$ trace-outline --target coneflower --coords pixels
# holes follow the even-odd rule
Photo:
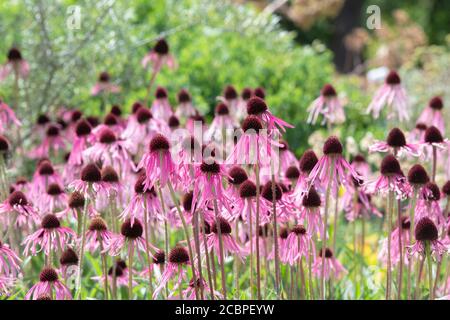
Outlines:
[[[41,272],[39,276],[39,282],[31,287],[24,299],[30,300],[31,299],[35,300],[42,299],[43,296],[48,297],[49,300],[53,299],[60,300],[68,300],[72,299],[70,291],[66,286],[59,281],[59,277],[57,271],[50,267],[44,267]]]
[[[23,59],[21,51],[17,47],[12,47],[8,52],[7,57],[7,61],[2,65],[0,65],[0,82],[4,81],[11,73],[14,73],[15,81],[17,82],[19,78],[24,79],[28,77],[30,70],[29,64],[28,64],[27,60]]]
[[[442,110],[444,106],[443,100],[440,96],[436,96],[431,98],[427,105],[422,112],[419,117],[417,121],[424,124],[428,126],[434,126],[440,130],[444,135],[445,131],[445,125]]]
[[[386,142],[377,142],[368,148],[370,152],[390,152],[398,156],[402,156],[404,154],[417,157],[421,155],[420,149],[418,144],[407,143],[404,133],[398,128],[393,128],[389,133],[386,139]]]
[[[320,96],[314,100],[308,109],[309,114],[308,117],[307,122],[311,124],[315,124],[320,114],[323,116],[322,124],[329,124],[329,125],[341,123],[345,121],[345,115],[342,104],[339,99],[336,91],[334,87],[330,84],[325,84],[321,90]]]

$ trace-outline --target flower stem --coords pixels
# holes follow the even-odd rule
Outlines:
[[[277,212],[276,209],[276,200],[277,202],[276,196],[275,185],[276,187],[275,180],[275,176],[273,173],[271,176],[272,197],[273,219],[273,228],[274,250],[275,272],[275,288],[278,299],[281,299],[280,274],[279,249],[278,240]]]
[[[221,271],[222,293],[225,300],[227,299],[226,280],[225,267],[224,254],[223,245],[223,241],[220,222],[219,218],[219,214],[217,202],[216,198],[214,198],[213,200],[216,222],[215,220],[216,225],[219,243],[219,262],[221,270]],[[215,195],[215,191],[213,186],[213,192]]]
[[[255,223],[256,243],[256,263],[257,285],[257,299],[261,301],[261,281],[260,258],[260,254],[259,237],[260,215],[260,185],[259,168],[259,164],[255,164],[254,171],[255,169],[256,189],[256,219]]]
[[[437,150],[436,146],[433,145],[432,148],[433,153],[432,170],[432,182],[435,182],[437,161]]]
[[[199,237],[199,216],[198,212],[195,207],[194,209],[193,216],[193,232],[195,248],[197,255],[197,267],[200,280],[201,283],[203,283],[203,278],[201,260],[200,240]],[[204,300],[204,287],[202,284],[200,287],[200,296],[201,300]],[[196,280],[194,277],[194,281]]]
[[[414,211],[415,209],[418,192],[418,188],[414,186],[413,191],[413,195],[410,203],[409,214],[410,225],[409,234],[409,245],[412,246],[414,237]],[[414,259],[412,255],[409,260],[407,274],[407,299],[411,299],[411,292],[412,272],[412,268]]]
[[[253,214],[251,209],[252,207],[250,202],[249,204],[249,208],[250,212],[249,217],[249,228],[250,248],[250,297],[253,301],[254,276],[254,271],[253,250],[254,252],[253,243],[253,227],[252,216]]]
[[[212,278],[210,265],[210,261],[209,254],[207,249],[206,230],[206,226],[203,214],[201,215],[202,221],[201,219],[202,225],[202,231],[203,245],[205,249],[205,256],[207,272],[208,279],[211,297],[211,300],[215,300],[214,291],[214,284]]]
[[[429,289],[429,300],[434,300],[433,284],[432,267],[431,251],[430,246],[430,241],[426,241],[425,244],[425,250],[427,262],[428,271]]]
[[[388,249],[387,256],[387,262],[386,295],[386,300],[390,300],[391,298],[391,284],[392,280],[391,259],[391,242],[392,220],[392,212],[394,208],[394,192],[393,190],[389,190],[388,198],[387,211],[387,236],[388,244],[387,251]]]
[[[128,296],[129,300],[133,300],[133,271],[132,273],[133,262],[134,248],[133,241],[129,241],[129,245],[128,264],[128,276],[129,274],[128,281]]]
[[[107,258],[104,252],[103,253],[104,248],[102,239],[100,235],[98,235],[98,239],[99,243],[101,256],[102,266],[102,270],[104,281],[103,280],[104,288],[105,300],[108,300],[108,281],[107,262]]]
[[[184,217],[177,199],[171,182],[168,180],[167,184],[169,189],[172,200],[175,205],[177,211],[180,219],[182,223],[184,231],[188,249],[191,263],[192,276],[195,278],[197,276],[196,271],[193,253],[189,235],[189,231]],[[199,293],[198,290],[197,281],[194,281],[194,286],[196,298],[198,301],[199,297]]]
[[[397,220],[399,234],[398,238],[399,254],[400,259],[399,262],[399,267],[397,283],[397,300],[401,300],[402,287],[403,279],[403,263],[404,259],[403,252],[402,236],[403,232],[402,230],[401,213],[401,201],[399,198],[397,201]]]
[[[76,299],[80,299],[81,295],[82,284],[81,280],[82,276],[82,272],[84,257],[84,250],[86,239],[86,227],[87,223],[88,209],[89,197],[85,197],[85,199],[83,211],[81,219],[82,224],[81,231],[81,242],[79,250],[78,272],[77,276],[76,287],[76,293],[75,297]],[[91,194],[92,188],[93,187],[89,186],[87,194]]]
[[[144,105],[147,106],[148,106],[148,102],[150,95],[152,87],[155,81],[157,75],[159,71],[159,68],[154,68],[152,72],[148,87],[147,88],[146,95],[144,101]]]
[[[144,225],[145,245],[145,249],[148,267],[148,272],[149,292],[149,296],[152,297],[153,295],[153,291],[151,265],[152,261],[150,257],[149,246],[150,240],[149,236],[148,217],[148,211],[146,195],[144,194]]]
[[[332,183],[331,177],[333,176],[335,169],[335,162],[334,157],[331,162],[329,177],[330,177],[330,181],[327,186],[326,191],[325,198],[324,213],[324,217],[322,237],[322,252],[321,250],[322,258],[321,256],[322,261],[320,281],[320,286],[321,300],[325,300],[326,289],[325,274],[325,249],[327,245],[327,233],[328,213],[330,198]]]

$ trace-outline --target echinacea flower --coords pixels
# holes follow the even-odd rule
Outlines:
[[[6,63],[0,66],[0,82],[4,80],[8,76],[13,73],[18,77],[24,79],[28,77],[30,69],[28,62],[23,58],[21,53],[18,48],[13,47],[8,51]]]
[[[233,214],[232,218],[237,219],[235,218],[241,217],[243,221],[247,224],[251,223],[253,228],[253,225],[256,221],[256,205],[257,207],[256,198],[256,186],[254,182],[250,180],[246,180],[240,184],[238,192],[238,196],[233,203]],[[270,216],[265,214],[260,214],[260,226],[270,222]],[[260,212],[266,212],[269,210],[267,207],[265,202],[260,201]],[[226,216],[226,211],[222,215]]]
[[[5,220],[12,224],[19,227],[29,225],[38,219],[39,215],[32,205],[28,202],[27,198],[23,192],[19,191],[13,191],[9,196],[4,202],[0,204],[0,214],[4,214],[3,219],[6,219],[5,215],[11,216],[11,220]]]
[[[237,257],[242,261],[245,254],[234,238],[231,233],[232,231],[230,223],[223,217],[219,216],[216,221],[212,222],[211,233],[207,237],[207,242],[208,250],[214,249],[215,252],[220,252],[219,241],[219,237],[218,235],[220,227],[221,236],[223,244],[223,250],[225,257],[229,254],[233,254]],[[225,263],[221,259],[221,257],[219,254],[219,264]]]
[[[405,154],[416,157],[420,155],[420,145],[408,143],[407,144],[405,136],[399,128],[393,128],[389,133],[387,137],[386,142],[377,142],[369,147],[369,152],[390,152],[399,156]]]
[[[188,251],[184,247],[180,246],[176,246],[170,251],[167,264],[158,286],[155,290],[153,294],[153,300],[157,297],[163,288],[167,285],[168,281],[178,275],[176,282],[176,286],[180,286],[183,280],[186,279],[187,274],[185,269],[182,268],[190,264],[190,261]]]
[[[358,172],[363,179],[368,179],[371,173],[370,165],[367,162],[365,158],[362,154],[356,154],[352,159],[350,163],[350,164],[356,172]]]
[[[67,202],[68,197],[65,192],[59,184],[55,183],[49,184],[45,193],[40,195],[37,201],[37,206],[40,212],[53,212],[57,209],[63,208]]]
[[[230,113],[229,108],[226,104],[222,102],[217,105],[215,109],[215,116],[206,133],[205,132],[205,137],[207,141],[213,141],[224,142],[228,144],[228,145],[233,142],[231,139],[227,139],[227,131],[234,129],[237,125],[232,117]]]
[[[108,72],[105,71],[100,73],[97,83],[93,86],[91,90],[91,94],[92,96],[96,96],[102,93],[116,93],[120,92],[121,88],[115,85],[110,82],[110,76]]]
[[[44,158],[49,156],[52,150],[55,156],[59,150],[64,150],[66,146],[66,142],[60,134],[60,127],[57,125],[50,125],[46,131],[46,134],[41,144],[29,152],[28,155],[32,158],[37,159]]]
[[[188,118],[195,115],[198,112],[195,108],[192,103],[192,99],[190,93],[185,89],[181,89],[178,93],[177,95],[178,105],[176,109],[175,115],[179,118],[183,117],[184,118]]]
[[[286,172],[290,167],[294,167],[298,168],[299,164],[299,162],[292,151],[289,148],[289,146],[287,142],[283,140],[280,140],[279,143],[280,144],[279,151],[279,167],[281,172]]]
[[[422,145],[424,146],[425,150],[425,155],[427,160],[434,158],[434,150],[443,150],[447,148],[448,148],[448,142],[449,140],[443,137],[442,134],[438,128],[433,126],[431,126],[426,129],[424,136],[424,141]]]
[[[73,268],[74,268],[72,272],[76,270],[75,268],[78,266],[79,259],[77,253],[71,248],[67,248],[67,249],[63,251],[59,260],[60,264],[60,272],[63,278],[66,279],[73,274],[69,274],[71,266]]]
[[[46,192],[49,184],[55,183],[59,185],[64,185],[60,175],[52,164],[49,159],[42,159],[38,164],[35,172],[33,176],[32,182],[30,186],[30,196],[33,198],[38,198],[42,193]]]
[[[390,250],[391,258],[391,266],[392,270],[403,258],[403,262],[406,266],[410,261],[405,253],[407,247],[410,243],[410,232],[411,224],[408,216],[402,216],[400,222],[400,228],[398,227],[399,223],[395,223],[396,227],[390,234],[391,240],[391,246]],[[379,251],[378,258],[385,264],[387,264],[387,249],[388,243],[387,238],[383,240],[381,250]]]
[[[342,265],[335,257],[331,249],[327,248],[321,248],[318,253],[315,261],[312,267],[313,269],[313,273],[319,276],[321,275],[322,265],[324,262],[325,266],[324,270],[324,275],[325,279],[329,279],[332,275],[334,279],[338,279],[342,274],[347,273],[347,271]],[[324,259],[322,258],[324,255]]]
[[[142,252],[146,252],[147,244],[152,250],[156,249],[154,246],[147,242],[145,240],[142,236],[143,232],[143,226],[139,220],[135,219],[132,225],[130,219],[126,219],[123,223],[120,230],[120,235],[112,234],[110,239],[107,243],[105,247],[104,252],[109,252],[110,255],[115,256],[120,254],[122,250],[126,245],[131,246],[135,249],[139,257]]]
[[[306,229],[303,225],[295,225],[290,231],[284,244],[284,249],[281,250],[281,260],[290,264],[291,266],[296,264],[301,258],[309,259],[310,252],[313,256],[315,255],[315,248],[314,244],[312,240],[312,236]],[[312,253],[310,251],[312,250]]]
[[[182,291],[183,299],[190,300],[194,300],[196,299],[195,288],[200,288],[205,292],[211,292],[211,291],[205,279],[198,277],[195,278],[197,279],[191,278],[187,287],[187,288]],[[222,299],[223,297],[221,293],[215,290],[213,291],[214,297],[214,298],[218,299]],[[175,297],[176,291],[174,287],[174,291],[169,295],[169,299]],[[177,297],[180,298],[182,297]]]
[[[26,237],[23,243],[25,245],[24,254],[28,255],[29,251],[33,255],[35,255],[42,250],[48,256],[53,253],[53,251],[59,250],[63,251],[72,239],[76,237],[75,232],[70,228],[61,226],[59,219],[54,214],[48,214],[42,218],[41,227],[34,233]]]
[[[108,230],[106,223],[100,216],[97,216],[92,219],[86,232],[85,245],[87,250],[91,252],[95,252],[98,248],[102,249],[112,238],[113,234]]]
[[[384,106],[386,106],[392,110],[388,111],[387,119],[392,119],[396,116],[400,122],[409,120],[409,115],[407,95],[405,90],[401,84],[401,80],[400,77],[396,71],[390,71],[385,80],[385,82],[382,87],[378,89],[367,109],[367,114],[371,114],[376,119],[378,118]]]
[[[389,154],[383,158],[380,168],[381,175],[375,180],[365,183],[364,187],[364,191],[370,194],[375,194],[377,193],[386,194],[390,191],[394,191],[399,198],[405,197],[410,194],[410,187],[407,183],[406,179],[400,167],[400,164],[396,158],[393,155]]]
[[[247,113],[249,116],[252,115],[259,117],[264,124],[267,130],[271,133],[275,130],[285,131],[285,128],[294,128],[294,126],[288,123],[281,119],[274,116],[269,110],[267,105],[263,99],[254,96],[248,100],[247,105]]]
[[[83,161],[82,156],[83,151],[87,148],[87,139],[91,132],[92,128],[90,124],[87,120],[81,119],[76,123],[75,130],[75,135],[72,147],[68,161],[69,166],[73,167],[82,165]]]
[[[299,213],[299,221],[307,221],[307,229],[309,234],[323,233],[323,223],[321,215],[321,206],[322,200],[313,185],[307,193],[303,196]]]
[[[143,67],[147,68],[150,63],[152,64],[153,72],[158,72],[166,64],[170,69],[174,69],[176,66],[176,62],[174,58],[169,51],[169,45],[165,39],[159,39],[156,43],[151,51],[145,55],[141,62]]]
[[[3,133],[2,134],[7,130],[9,126],[13,124],[17,126],[21,126],[21,123],[17,118],[14,112],[5,102],[0,99],[0,133]]]
[[[345,159],[342,154],[343,152],[343,146],[337,137],[331,136],[325,141],[323,148],[323,155],[310,173],[308,178],[309,182],[309,186],[317,185],[325,189],[326,186],[331,183],[334,191],[341,185],[347,186],[350,184],[349,177],[358,180],[362,180],[361,177]]]
[[[21,272],[20,269],[21,260],[15,252],[10,248],[8,244],[0,242],[0,274],[5,276],[12,277],[16,277]]]
[[[247,173],[242,167],[238,166],[233,166],[228,170],[228,174],[229,178],[228,179],[229,187],[226,191],[230,198],[237,198],[239,195],[239,189],[242,183],[249,179]]]
[[[41,272],[39,276],[39,282],[33,286],[28,292],[25,297],[25,299],[30,300],[30,299],[37,300],[45,296],[51,299],[62,300],[71,300],[72,296],[69,289],[61,282],[59,280],[58,274],[56,270],[50,267],[44,267]]]
[[[410,249],[409,253],[412,255],[418,255],[424,257],[426,254],[425,250],[428,245],[431,251],[430,254],[434,256],[436,260],[440,260],[442,255],[448,251],[448,250],[441,241],[438,240],[438,230],[435,224],[429,217],[424,217],[418,221],[415,227],[415,237],[416,241],[414,245],[409,248]]]
[[[442,133],[445,133],[445,125],[443,116],[442,111],[443,107],[444,107],[442,98],[438,96],[434,96],[429,102],[419,117],[417,121],[418,122],[426,124],[428,126],[434,126],[438,128]]]
[[[445,223],[445,219],[442,212],[439,202],[441,198],[441,194],[439,188],[437,184],[432,182],[428,182],[421,188],[415,209],[415,221],[419,221],[423,217],[427,217],[434,221],[439,227],[443,223]]]
[[[299,162],[299,168],[300,174],[297,180],[295,187],[290,196],[293,202],[300,206],[304,194],[308,192],[308,184],[309,184],[308,180],[310,172],[312,171],[318,162],[318,159],[315,153],[312,149],[307,149],[303,154]]]
[[[417,122],[414,128],[414,129],[411,130],[408,139],[414,143],[422,143],[424,142],[425,132],[427,128],[427,126],[426,124]]]
[[[154,118],[160,119],[166,122],[167,122],[168,118],[173,114],[172,108],[170,105],[168,98],[168,94],[166,89],[162,87],[158,87],[156,90],[155,95],[155,99],[152,104],[151,109],[152,114],[156,117]]]
[[[330,123],[331,124],[337,124],[341,123],[345,121],[345,115],[342,104],[339,99],[336,92],[335,88],[330,84],[326,84],[321,90],[320,96],[312,102],[307,111],[309,112],[307,123],[315,124],[320,114],[323,116],[322,124]]]
[[[102,191],[105,187],[105,183],[102,182],[101,177],[101,172],[97,165],[93,163],[89,163],[82,169],[81,174],[81,179],[74,180],[70,185],[69,183],[69,188],[74,189],[74,191],[80,192],[84,197],[90,199],[94,197],[98,193]]]
[[[164,187],[170,179],[175,180],[176,176],[176,167],[172,159],[170,151],[170,144],[167,138],[160,134],[156,134],[152,139],[149,145],[149,151],[145,153],[137,167],[138,170],[144,167],[146,174],[146,178],[144,184],[144,189],[148,189],[154,186],[157,181],[159,181],[160,187]]]

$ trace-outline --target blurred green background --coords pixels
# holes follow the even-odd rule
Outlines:
[[[414,114],[418,113],[433,94],[446,94],[444,83],[448,83],[450,64],[448,33],[449,25],[449,1],[395,1],[380,0],[368,1],[340,0],[244,1],[198,0],[68,1],[19,0],[0,2],[0,63],[6,62],[6,53],[11,46],[17,46],[31,65],[30,79],[21,84],[21,102],[19,113],[22,119],[29,124],[42,112],[52,112],[62,105],[79,108],[87,114],[98,114],[101,101],[89,95],[100,71],[109,71],[113,81],[124,89],[109,102],[121,104],[127,111],[135,100],[144,98],[149,75],[141,66],[140,61],[159,37],[166,37],[180,68],[173,71],[164,69],[157,79],[157,84],[168,87],[171,102],[175,104],[176,93],[181,88],[187,88],[192,94],[195,105],[210,117],[217,98],[225,85],[232,84],[239,90],[247,86],[263,86],[266,90],[268,103],[273,112],[296,126],[296,130],[288,130],[287,140],[299,156],[308,145],[308,137],[315,131],[324,129],[306,124],[306,109],[325,83],[332,82],[343,99],[347,101],[346,110],[348,121],[338,129],[341,135],[360,141],[371,131],[375,137],[383,138],[386,124],[381,120],[375,122],[363,114],[375,88],[365,78],[366,71],[381,66],[400,69],[410,93]],[[367,5],[376,4],[381,8],[382,30],[366,30],[365,25]],[[69,29],[67,22],[71,17],[74,4],[80,9],[80,29]],[[0,97],[8,101],[12,96],[11,80],[0,84]]]

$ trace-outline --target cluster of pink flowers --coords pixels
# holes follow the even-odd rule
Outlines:
[[[384,217],[388,226],[386,238],[381,239],[380,259],[388,265],[387,298],[391,297],[392,270],[432,256],[439,261],[450,247],[448,211],[450,192],[449,181],[441,190],[436,183],[437,164],[448,163],[448,140],[444,138],[443,101],[438,97],[433,98],[418,120],[425,129],[422,135],[414,131],[406,138],[402,130],[395,128],[390,131],[385,142],[379,140],[369,148],[370,152],[387,153],[380,165],[380,176],[375,176],[362,154],[347,161],[345,149],[339,138],[330,134],[319,156],[309,149],[298,159],[283,138],[284,131],[294,126],[273,115],[266,101],[266,92],[261,88],[243,88],[241,95],[229,84],[219,98],[212,122],[208,125],[185,88],[177,94],[178,105],[172,107],[167,89],[157,86],[152,104],[136,100],[128,116],[115,104],[102,119],[89,116],[78,110],[61,109],[54,119],[44,114],[38,117],[34,130],[35,146],[25,155],[36,162],[34,174],[28,179],[19,176],[11,185],[5,173],[10,163],[0,161],[1,182],[10,184],[10,190],[1,193],[0,215],[2,240],[0,244],[0,292],[9,294],[15,290],[15,283],[23,274],[21,258],[42,256],[44,261],[38,282],[29,289],[26,299],[68,299],[82,297],[86,274],[86,256],[101,260],[101,274],[92,279],[103,286],[103,298],[119,298],[121,285],[128,288],[128,299],[134,299],[136,284],[145,284],[147,298],[210,299],[231,297],[225,269],[233,262],[237,277],[241,268],[250,268],[249,293],[250,298],[261,298],[261,281],[266,287],[274,285],[261,273],[262,264],[270,274],[273,264],[275,296],[283,297],[281,269],[290,270],[292,280],[295,272],[301,297],[324,298],[335,290],[332,283],[340,280],[348,271],[340,261],[342,249],[337,244],[339,213],[344,212],[348,224]],[[377,118],[386,104],[390,109],[388,117],[398,116],[400,121],[408,120],[406,93],[396,72],[391,72],[367,110]],[[322,123],[337,125],[345,121],[344,108],[333,86],[326,84],[310,108],[308,122],[313,124],[322,116]],[[174,69],[176,63],[165,40],[161,39],[141,62],[145,68],[151,66],[152,77],[149,92],[156,76],[165,65]],[[20,126],[20,122],[7,104],[0,101],[0,158],[12,152],[7,129]],[[28,66],[17,49],[11,49],[7,64],[0,69],[0,81],[13,71],[25,78],[28,73]],[[119,93],[121,88],[111,83],[108,72],[102,72],[91,94]],[[411,162],[423,160],[433,163],[431,179],[421,164],[413,165],[405,177],[400,164],[403,160]],[[380,193],[388,201],[387,209],[380,210],[371,199]],[[398,212],[396,225],[392,224],[394,210]],[[244,290],[237,280],[234,291]],[[445,289],[432,289],[446,296]],[[71,277],[76,277],[75,286],[71,287]]]

